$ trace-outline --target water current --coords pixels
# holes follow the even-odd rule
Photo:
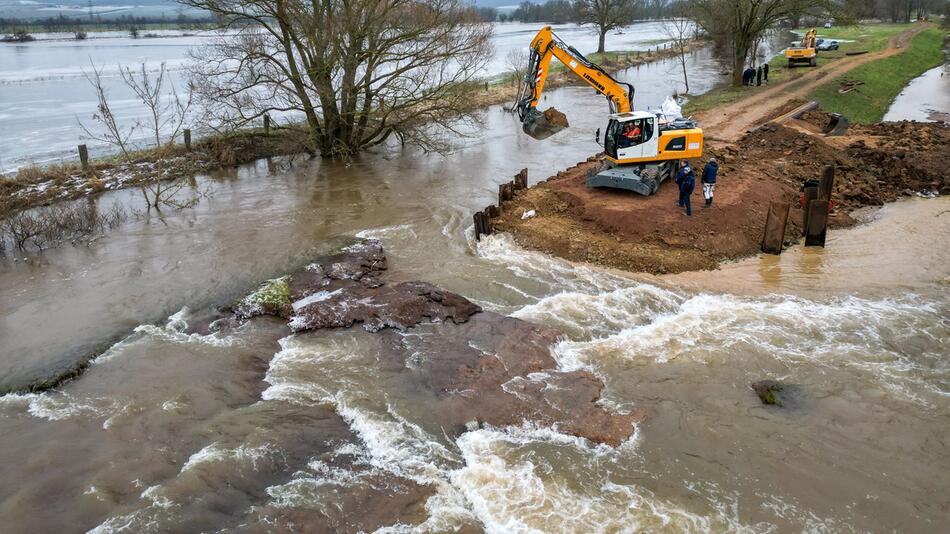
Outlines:
[[[483,131],[447,157],[395,149],[345,163],[276,159],[197,179],[196,188],[211,192],[195,208],[133,219],[91,244],[0,257],[0,382],[8,388],[71,366],[78,355],[105,348],[85,373],[54,391],[0,395],[0,522],[5,532],[68,532],[268,531],[287,527],[274,516],[297,518],[299,524],[333,510],[347,490],[372,478],[395,474],[434,489],[417,515],[421,531],[555,532],[711,531],[724,532],[939,530],[950,521],[948,440],[950,436],[950,287],[950,205],[945,198],[902,201],[873,212],[856,228],[832,232],[825,250],[791,249],[780,257],[750,258],[715,271],[664,277],[625,274],[569,263],[520,249],[504,234],[473,242],[471,213],[492,202],[498,184],[527,166],[531,183],[594,153],[593,131],[602,125],[603,101],[581,87],[550,92],[546,103],[567,112],[573,128],[542,143],[527,139],[500,107],[486,110]],[[424,280],[468,297],[486,309],[558,328],[565,337],[551,348],[561,369],[587,369],[604,378],[603,404],[615,410],[644,409],[650,416],[622,446],[613,449],[538,426],[475,429],[454,439],[429,419],[424,395],[405,387],[398,371],[380,364],[380,338],[356,328],[288,336],[277,321],[259,320],[223,333],[193,332],[214,305],[223,304],[270,279],[361,237],[378,237],[387,251],[392,278]],[[677,85],[676,63],[660,63],[630,73],[642,107],[659,104]],[[748,385],[765,377],[793,385],[785,408],[763,407]],[[691,64],[699,85],[715,83],[717,68],[700,53]],[[137,202],[133,191],[100,196],[99,204]],[[364,471],[340,470],[333,460],[351,457]],[[407,525],[390,525],[388,532],[409,531]]]

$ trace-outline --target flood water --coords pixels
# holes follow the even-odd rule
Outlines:
[[[871,531],[932,532],[949,521],[950,372],[946,340],[950,337],[950,250],[950,204],[944,199],[908,201],[885,207],[855,229],[832,232],[827,249],[736,262],[718,271],[661,278],[608,272],[521,250],[502,234],[473,244],[471,213],[494,201],[497,185],[527,166],[531,183],[594,153],[593,130],[602,126],[603,101],[584,88],[551,91],[545,103],[567,112],[572,128],[542,143],[523,136],[514,120],[496,107],[487,110],[483,132],[446,157],[405,150],[368,155],[349,165],[320,161],[265,161],[198,181],[212,193],[194,208],[129,222],[90,245],[0,259],[0,381],[8,387],[69,365],[80,351],[105,344],[109,349],[80,377],[51,392],[0,396],[0,522],[5,532],[69,531],[130,532],[268,530],[268,510],[311,517],[333,506],[341,491],[360,481],[324,463],[325,454],[350,454],[374,471],[397,474],[436,488],[421,514],[421,531],[552,532],[687,531],[702,532]],[[359,328],[289,336],[273,322],[257,321],[221,334],[186,333],[213,305],[228,303],[262,281],[302,265],[359,237],[381,238],[393,278],[423,280],[462,294],[488,309],[561,329],[566,337],[552,348],[561,369],[587,368],[605,380],[604,403],[615,410],[644,409],[651,415],[630,440],[614,450],[541,427],[480,428],[453,439],[429,420],[424,401],[379,363],[379,342]],[[679,83],[675,62],[631,71],[640,106],[658,105]],[[748,383],[774,377],[794,385],[792,400],[784,409],[763,407]],[[357,438],[327,452],[321,443],[334,433],[333,412]],[[697,85],[718,80],[710,58],[698,55],[693,66]],[[98,202],[136,202],[134,192],[103,195]]]
[[[101,70],[113,113],[121,127],[129,127],[147,111],[118,76],[120,67],[136,68],[143,62],[149,72],[157,72],[163,62],[170,73],[168,80],[182,94],[187,86],[186,67],[191,60],[190,53],[211,45],[219,38],[215,32],[204,31],[189,35],[176,35],[165,32],[159,37],[133,39],[120,33],[92,34],[88,40],[43,39],[33,42],[0,46],[0,172],[6,172],[31,163],[39,164],[76,159],[76,145],[85,143],[94,157],[112,152],[108,145],[88,138],[80,127],[80,121],[95,132],[93,117],[97,104],[95,91],[85,78],[84,72],[90,72],[93,66]],[[484,69],[484,76],[489,77],[511,70],[506,59],[511,50],[526,48],[541,24],[495,23],[492,41],[495,51]],[[607,37],[612,50],[645,50],[665,40],[661,22],[637,23]],[[555,25],[556,32],[584,54],[597,49],[597,35],[587,28],[570,25]],[[148,132],[139,130],[132,137],[133,143],[148,143]]]
[[[919,77],[911,81],[895,99],[883,117],[883,121],[911,120],[925,122],[950,122],[950,63],[945,63],[940,66],[929,70]]]

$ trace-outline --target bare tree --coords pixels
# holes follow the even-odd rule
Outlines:
[[[690,42],[695,36],[695,25],[692,21],[685,17],[683,12],[678,8],[674,8],[673,18],[669,19],[664,22],[664,32],[671,41],[671,45],[677,54],[682,70],[685,88],[685,93],[689,94],[689,86],[687,70],[687,52],[690,46]]]
[[[93,64],[90,72],[82,71],[85,77],[95,90],[97,98],[97,109],[92,118],[101,128],[95,132],[80,120],[79,124],[86,137],[114,146],[118,149],[125,160],[130,161],[131,159],[129,142],[134,132],[139,126],[137,122],[123,127],[118,121],[112,111],[109,102],[108,94],[102,79],[102,70]]]
[[[791,16],[812,8],[828,6],[831,0],[694,0],[689,3],[690,8],[688,12],[694,22],[717,41],[726,45],[731,49],[731,54],[733,73],[733,85],[740,85],[747,59],[755,43],[776,23]]]
[[[634,21],[636,10],[639,4],[639,0],[578,0],[577,5],[579,21],[583,24],[590,24],[595,26],[599,36],[597,53],[605,53],[605,42],[606,34],[610,31],[628,25]]]
[[[512,74],[512,84],[516,86],[521,84],[528,70],[529,54],[526,48],[517,48],[509,51],[506,55],[505,61],[508,69]]]
[[[188,117],[192,103],[190,94],[183,100],[170,82],[166,85],[166,66],[162,63],[157,74],[150,74],[143,62],[137,72],[129,68],[119,68],[122,79],[144,106],[148,114],[147,121],[138,120],[127,126],[120,124],[112,110],[106,88],[102,78],[102,70],[93,65],[91,72],[84,73],[86,78],[93,87],[97,96],[97,110],[92,119],[100,127],[93,129],[80,121],[80,126],[87,137],[116,147],[126,164],[126,169],[140,185],[141,192],[148,208],[160,209],[163,204],[178,207],[193,204],[197,199],[181,202],[174,199],[187,183],[182,179],[164,179],[164,161],[173,148],[174,141]],[[155,159],[142,167],[136,164],[132,143],[133,135],[136,131],[144,128],[148,129],[155,145]]]
[[[184,101],[179,95],[173,83],[168,79],[167,83],[168,89],[165,91],[167,70],[166,64],[162,62],[158,71],[154,76],[150,76],[146,69],[146,63],[140,63],[138,73],[133,72],[128,66],[119,70],[125,83],[148,110],[148,127],[152,134],[155,146],[160,147],[165,144],[172,144],[181,131],[192,105],[192,97],[190,91]],[[163,133],[167,140],[163,144],[162,137]]]
[[[394,137],[431,149],[445,148],[445,136],[434,134],[433,125],[457,132],[460,120],[471,117],[470,93],[490,56],[490,30],[462,0],[325,0],[319,3],[300,0],[180,0],[187,5],[203,9],[229,23],[238,34],[225,37],[204,52],[194,66],[194,85],[213,122],[233,128],[259,120],[265,114],[301,117],[311,151],[326,157],[348,156]]]

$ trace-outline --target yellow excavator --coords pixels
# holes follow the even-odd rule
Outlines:
[[[568,126],[566,121],[552,121],[550,111],[542,113],[537,108],[552,61],[555,57],[571,71],[608,99],[609,114],[604,136],[605,160],[598,172],[588,172],[587,187],[608,187],[630,190],[645,195],[654,194],[664,180],[675,175],[679,160],[701,157],[704,143],[703,132],[694,121],[680,117],[669,118],[659,113],[648,111],[633,111],[634,88],[631,84],[620,82],[554,34],[549,25],[540,30],[531,42],[527,74],[516,101],[516,108],[522,122],[523,132],[536,139],[544,139]]]
[[[788,62],[787,67],[791,68],[800,63],[805,63],[811,66],[817,66],[817,30],[813,28],[806,33],[800,42],[795,42],[785,50],[785,56]]]

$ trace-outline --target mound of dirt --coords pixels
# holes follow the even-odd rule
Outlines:
[[[562,334],[557,330],[488,312],[461,296],[424,282],[391,282],[385,278],[386,257],[378,240],[364,240],[325,260],[278,279],[268,281],[237,304],[233,312],[238,322],[266,314],[289,320],[288,327],[294,332],[351,327],[358,323],[367,331],[384,337],[381,360],[408,374],[412,389],[431,392],[435,400],[434,415],[443,428],[459,434],[483,424],[498,426],[519,425],[526,421],[558,428],[564,432],[616,447],[631,435],[643,413],[617,413],[598,404],[604,383],[588,371],[560,371],[549,349]],[[412,336],[393,333],[412,329]]]
[[[705,210],[699,182],[692,197],[693,215],[689,217],[677,206],[678,190],[672,181],[664,182],[657,193],[647,198],[627,191],[586,187],[586,171],[599,165],[595,160],[578,164],[519,194],[493,223],[497,230],[510,232],[521,245],[575,261],[583,261],[626,270],[659,274],[714,268],[722,261],[758,253],[770,201],[790,202],[793,206],[786,232],[786,244],[798,241],[801,230],[800,188],[805,180],[818,178],[826,165],[835,166],[834,209],[829,220],[832,228],[854,224],[849,212],[862,206],[878,205],[920,192],[950,193],[950,176],[945,171],[950,165],[950,128],[939,124],[892,123],[853,128],[850,136],[824,137],[807,128],[767,125],[742,137],[738,143],[705,151],[707,157],[715,156],[721,166],[713,206]],[[808,123],[826,120],[827,114],[813,112],[804,119]],[[704,161],[691,161],[699,181]],[[534,209],[536,216],[522,221],[521,214]]]
[[[543,112],[543,115],[547,123],[552,126],[569,127],[569,124],[566,115],[553,107],[550,107]]]

